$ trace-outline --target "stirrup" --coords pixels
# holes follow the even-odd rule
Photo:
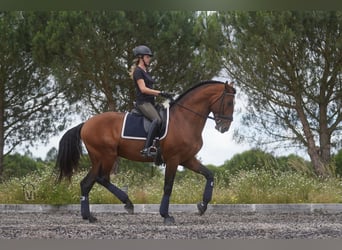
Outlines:
[[[156,147],[155,146],[151,146],[147,148],[145,148],[139,152],[145,157],[155,157],[157,155],[157,151],[158,151]]]

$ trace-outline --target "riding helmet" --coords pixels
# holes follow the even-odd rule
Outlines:
[[[139,56],[148,55],[152,57],[153,55],[153,54],[150,48],[144,45],[140,45],[138,46],[133,49],[133,53],[135,57]]]

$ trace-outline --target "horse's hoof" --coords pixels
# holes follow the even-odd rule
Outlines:
[[[128,213],[129,214],[133,214],[134,212],[134,205],[131,203],[129,203],[125,205],[124,208]]]
[[[203,215],[207,209],[207,205],[205,204],[203,203],[205,202],[200,202],[197,204],[198,212],[199,210],[199,215]]]
[[[167,225],[171,225],[175,224],[175,220],[173,216],[169,216],[169,217],[164,218],[164,224]]]
[[[90,223],[93,223],[97,221],[97,218],[90,214],[91,215],[85,216],[83,214],[82,218],[85,220],[89,220]]]
[[[90,214],[89,218],[88,218],[90,223],[95,223],[97,220],[97,218],[91,215]]]

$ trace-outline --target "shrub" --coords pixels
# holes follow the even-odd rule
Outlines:
[[[342,202],[342,184],[341,179],[336,178],[318,179],[304,172],[294,171],[283,171],[270,168],[265,168],[239,171],[233,175],[223,168],[215,171],[215,182],[212,204],[263,203],[337,203]],[[36,171],[20,178],[12,178],[0,184],[0,203],[12,203],[16,204],[27,203],[50,204],[78,204],[80,195],[80,182],[87,174],[87,170],[82,170],[74,175],[71,182],[63,181],[59,185],[55,182],[56,176],[53,172],[53,166],[46,166],[45,170]],[[121,188],[127,187],[129,196],[133,203],[160,203],[163,193],[164,177],[161,171],[156,169],[153,176],[145,171],[138,172],[128,169],[111,176],[113,184]],[[177,174],[173,188],[171,203],[196,203],[202,200],[202,196],[206,180],[202,175],[196,174],[188,170],[186,170]],[[95,184],[90,193],[90,202],[94,204],[98,203],[117,204],[122,203],[102,186]],[[26,200],[23,189],[26,184],[34,184],[34,200]],[[229,183],[227,180],[229,175]]]
[[[28,156],[29,155],[21,155],[17,153],[16,154],[10,155],[6,155],[4,158],[4,169],[2,179],[5,180],[9,178],[16,177],[21,177],[26,175],[32,172],[41,170],[44,166],[44,163],[36,161]]]
[[[308,176],[298,172],[289,172],[258,170],[253,170],[249,171],[240,171],[231,182],[229,186],[229,194],[232,198],[232,202],[237,203],[310,203],[315,202],[330,203],[338,203],[342,201],[342,196],[341,180],[333,178],[322,180]]]

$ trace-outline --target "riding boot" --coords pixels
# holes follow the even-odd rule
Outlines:
[[[156,156],[157,152],[157,148],[153,146],[151,146],[154,138],[155,138],[159,129],[159,125],[160,127],[158,120],[153,120],[153,121],[150,126],[147,136],[144,148],[145,149],[141,150],[141,154],[145,157],[152,157]]]

